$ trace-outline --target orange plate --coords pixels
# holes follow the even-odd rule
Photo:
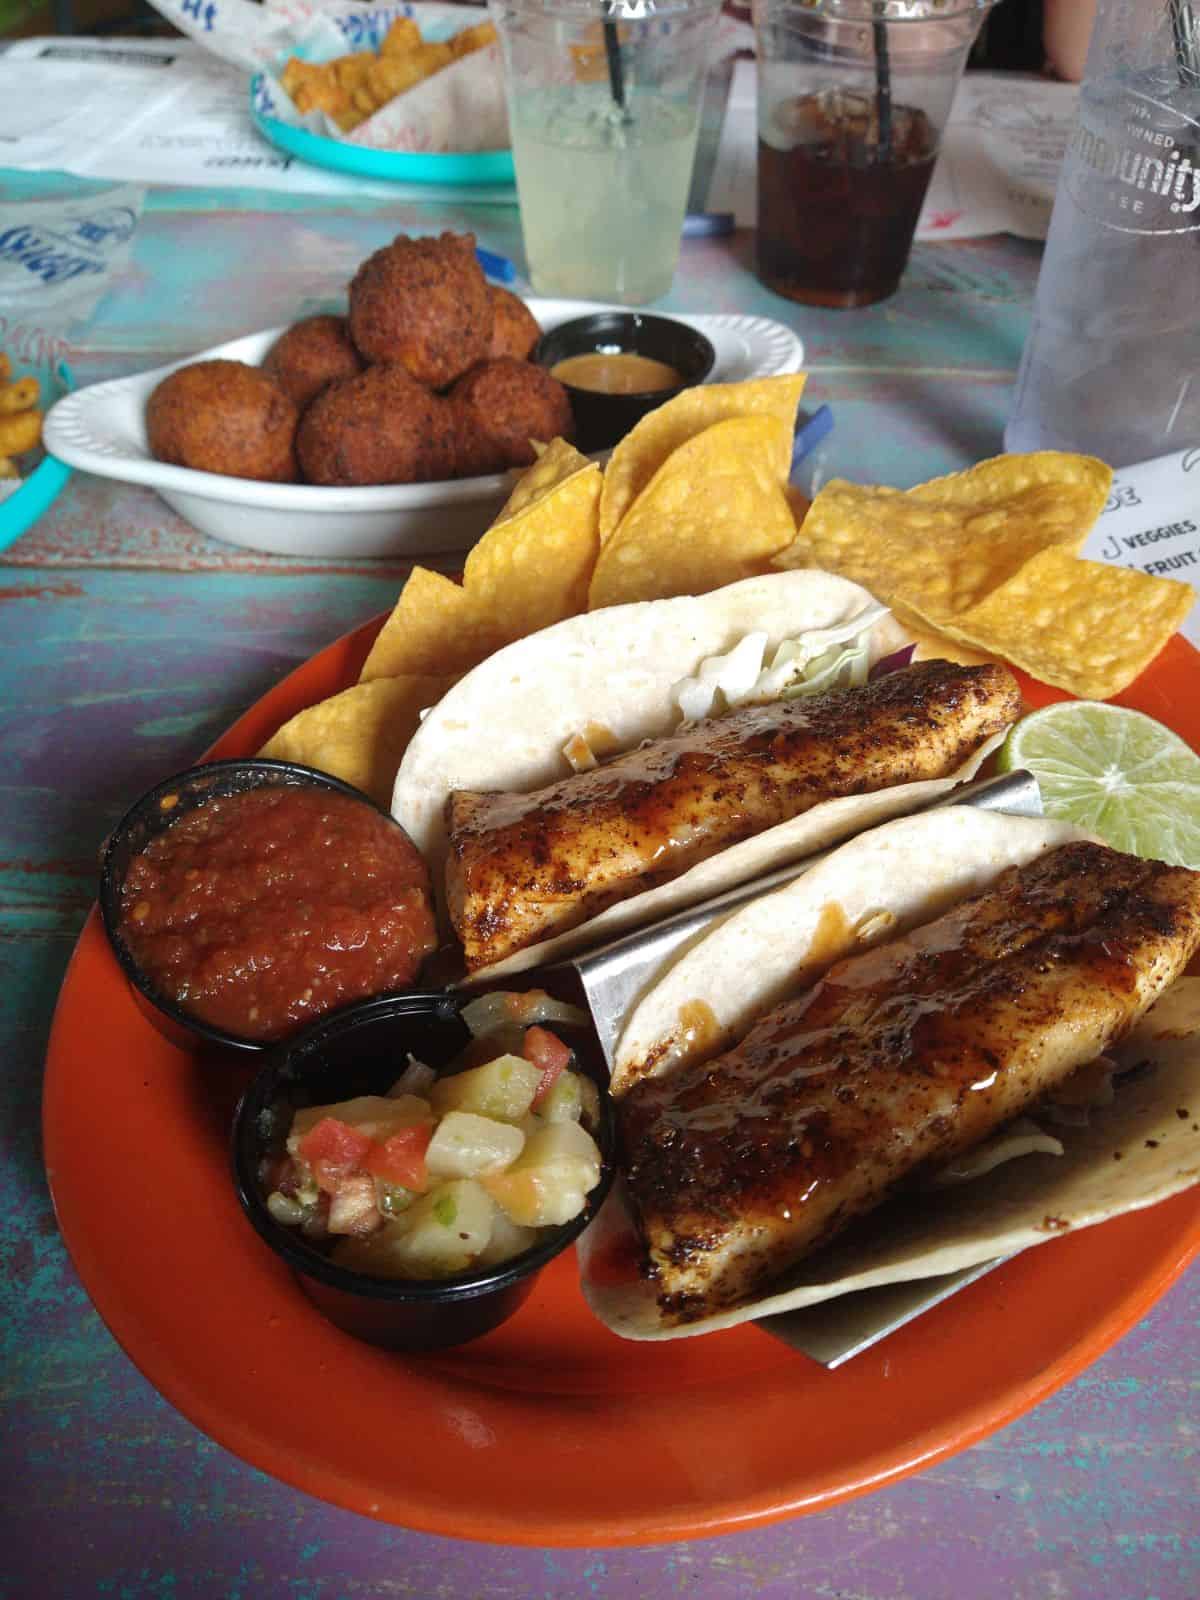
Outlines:
[[[1153,1208],[1030,1250],[832,1374],[752,1326],[664,1345],[629,1344],[608,1333],[584,1308],[571,1255],[555,1261],[515,1319],[484,1339],[443,1355],[397,1357],[355,1342],[326,1323],[242,1218],[230,1178],[226,1136],[245,1067],[222,1060],[197,1061],[171,1048],[142,1017],[115,965],[93,910],[64,981],[50,1042],[44,1100],[46,1163],[62,1230],[87,1291],[115,1336],[154,1385],[197,1425],[247,1461],[316,1496],[383,1520],[447,1535],[511,1543],[595,1545],[649,1543],[739,1529],[833,1504],[937,1461],[1005,1424],[1077,1374],[1142,1315],[1200,1249],[1200,1187]],[[353,681],[378,622],[331,646],[287,679],[234,726],[212,753],[252,753],[285,717]],[[1177,638],[1125,698],[1200,744],[1195,651]],[[1026,685],[1038,704],[1056,696]]]

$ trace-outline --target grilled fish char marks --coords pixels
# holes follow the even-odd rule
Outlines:
[[[674,878],[726,847],[803,813],[824,800],[873,792],[895,785],[949,775],[988,737],[1005,729],[1020,712],[1019,689],[1010,671],[998,665],[968,667],[932,660],[883,677],[867,686],[743,709],[689,725],[585,773],[575,774],[533,793],[454,791],[447,801],[447,903],[471,971],[596,916],[606,906]]]
[[[816,987],[765,1016],[738,1046],[714,1060],[636,1083],[619,1104],[626,1169],[665,1313],[683,1322],[749,1297],[881,1200],[899,1180],[968,1149],[1122,1036],[1200,948],[1200,873],[1126,856],[1096,844],[1070,844],[1005,873],[991,889],[910,934],[837,964]]]

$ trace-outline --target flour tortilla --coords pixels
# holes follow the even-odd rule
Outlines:
[[[662,1076],[701,1054],[712,1056],[745,1034],[754,1018],[814,983],[833,962],[932,919],[971,894],[981,891],[1006,867],[1027,862],[1046,849],[1086,836],[1074,825],[1042,819],[1019,818],[959,805],[891,821],[863,833],[823,858],[792,884],[753,900],[715,926],[663,973],[625,1021],[614,1055],[613,1092],[619,1096],[643,1075]],[[699,1000],[711,1015],[711,1031],[698,1040],[691,1008]]]
[[[1052,1127],[1065,1153],[1027,1155],[960,1186],[892,1201],[789,1274],[775,1291],[737,1308],[680,1327],[663,1323],[650,1283],[611,1280],[605,1264],[628,1256],[635,1232],[625,1193],[619,1184],[578,1246],[584,1294],[596,1315],[615,1333],[638,1340],[688,1337],[820,1303],[861,1289],[937,1276],[1020,1251],[1060,1234],[1156,1203],[1200,1180],[1200,979],[1183,978],[1160,1000],[1113,1055],[1122,1065],[1140,1068],[1118,1084],[1112,1105],[1089,1110],[1087,1127]],[[690,948],[631,1013],[616,1050],[613,1088],[624,1089],[648,1070],[669,1072],[688,1052],[655,1057],[656,1049],[680,1038],[679,1005],[703,997],[725,1029],[741,1034],[748,1016],[771,1008],[784,988],[796,993],[847,951],[824,941],[826,905],[838,905],[852,926],[858,912],[890,913],[894,934],[931,919],[987,885],[999,872],[1080,835],[1067,825],[961,809],[905,818],[855,838],[798,880],[734,913]],[[879,916],[867,925],[868,945],[882,938]],[[798,984],[783,981],[787,950]]]
[[[845,622],[876,603],[866,589],[829,573],[804,570],[746,579],[703,596],[630,604],[573,617],[503,648],[465,676],[434,706],[408,747],[397,775],[391,810],[428,861],[444,917],[445,803],[452,789],[532,791],[569,774],[562,748],[573,735],[597,724],[611,734],[615,751],[672,732],[682,718],[669,693],[676,681],[695,673],[704,658],[727,651],[751,631],[766,631],[769,652],[785,639]],[[832,800],[718,854],[668,883],[619,902],[580,925],[472,975],[473,980],[496,977],[553,960],[703,900],[829,846],[879,822],[916,809],[974,774],[1002,737],[985,742],[956,772],[944,779],[904,784],[878,793]],[[872,663],[910,642],[906,631],[889,616],[874,626],[869,643]]]

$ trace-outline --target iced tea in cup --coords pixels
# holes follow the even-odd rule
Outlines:
[[[639,305],[666,294],[673,279],[697,139],[702,94],[721,0],[488,0],[502,46],[522,229],[530,280],[539,293]]]
[[[771,289],[798,302],[829,307],[855,307],[879,301],[895,292],[906,262],[961,70],[991,0],[753,0],[758,67],[758,177],[757,274]]]

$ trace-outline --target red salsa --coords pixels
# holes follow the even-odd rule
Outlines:
[[[403,831],[366,802],[323,788],[279,785],[213,797],[158,835],[130,864],[121,893],[120,934],[153,986],[200,1021],[248,1039],[275,1040],[339,1005],[411,983],[436,941],[426,865]]]

